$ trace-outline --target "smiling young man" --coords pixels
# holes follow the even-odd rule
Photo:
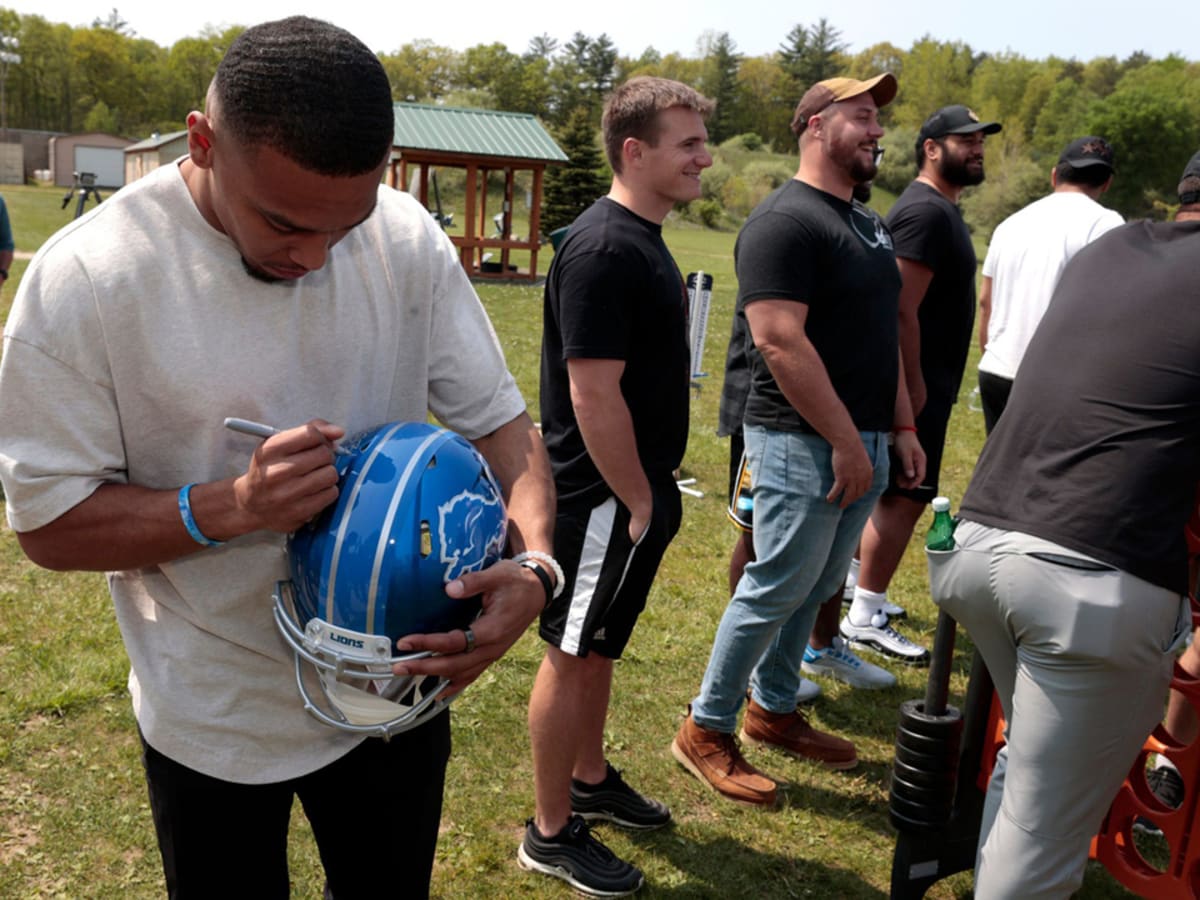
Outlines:
[[[939,109],[923,123],[915,147],[918,174],[889,211],[886,222],[892,234],[902,281],[900,300],[900,337],[905,365],[905,377],[915,417],[918,438],[927,455],[926,477],[915,487],[890,483],[871,515],[861,540],[860,566],[851,606],[839,629],[848,643],[914,665],[928,665],[929,652],[896,630],[889,621],[899,610],[888,601],[887,589],[922,513],[938,492],[938,477],[948,421],[962,381],[974,322],[976,259],[971,237],[957,204],[964,188],[984,181],[984,137],[1001,131],[999,123],[983,122],[968,107],[956,105]]]
[[[704,122],[714,105],[684,84],[641,76],[618,87],[606,104],[602,122],[606,152],[614,173],[611,189],[573,223],[552,264],[546,284],[541,377],[542,427],[559,495],[554,549],[565,571],[564,587],[542,615],[540,633],[548,646],[530,698],[529,721],[535,772],[536,814],[528,821],[518,857],[522,867],[562,878],[582,892],[611,897],[638,890],[644,877],[637,868],[615,856],[589,832],[586,819],[603,819],[631,828],[657,828],[671,820],[668,808],[633,791],[604,757],[603,737],[614,664],[622,653],[645,602],[660,561],[681,520],[680,497],[673,474],[682,460],[687,438],[690,370],[685,284],[662,238],[661,224],[674,206],[700,197],[700,172],[712,164]]]
[[[888,477],[888,435],[895,427],[904,483],[916,483],[924,470],[900,373],[896,315],[900,282],[888,230],[870,211],[852,202],[855,186],[874,177],[880,128],[877,110],[896,96],[896,78],[886,73],[866,81],[838,77],[815,84],[800,99],[791,125],[801,148],[797,176],[764,200],[746,220],[735,247],[739,309],[744,311],[749,330],[750,389],[744,413],[744,438],[754,509],[754,560],[747,563],[719,626],[701,688],[671,747],[682,766],[717,792],[742,804],[773,805],[777,784],[745,761],[734,737],[739,710],[752,690],[741,733],[743,740],[844,770],[858,763],[853,743],[815,729],[795,707],[802,657],[820,605],[840,589],[861,529]]]
[[[6,328],[0,375],[0,464],[9,521],[30,558],[48,568],[106,570],[131,669],[129,681],[169,897],[288,897],[287,832],[293,800],[298,796],[311,823],[333,897],[428,894],[450,739],[448,712],[386,741],[329,728],[306,712],[296,686],[295,658],[272,621],[272,590],[287,571],[285,537],[338,496],[331,441],[391,421],[437,418],[476,443],[505,488],[513,550],[549,551],[553,496],[548,461],[484,313],[446,236],[412,198],[379,184],[393,138],[393,111],[387,75],[369,47],[328,23],[297,17],[250,28],[232,43],[212,82],[205,111],[188,115],[189,156],[138,181],[50,238],[27,270]],[[406,637],[401,643],[442,654],[409,667],[447,676],[459,691],[518,639],[545,601],[538,575],[506,560],[447,585],[450,596],[484,594],[484,614],[473,623],[474,647],[462,631]],[[346,829],[345,798],[367,792],[382,815],[366,829]],[[232,414],[285,428],[259,445],[221,427]]]

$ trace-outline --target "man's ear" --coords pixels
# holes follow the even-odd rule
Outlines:
[[[190,158],[195,165],[202,168],[210,168],[212,161],[214,134],[210,121],[205,114],[198,111],[192,111],[187,115],[188,137],[188,147]]]
[[[929,161],[936,161],[940,155],[943,147],[933,138],[926,138],[922,145],[923,158]]]
[[[622,157],[627,165],[639,165],[643,156],[643,148],[642,143],[639,139],[632,137],[626,137],[622,144]]]

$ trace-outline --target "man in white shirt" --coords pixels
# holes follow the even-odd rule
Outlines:
[[[1065,149],[1051,175],[1052,193],[1014,213],[996,228],[983,267],[979,315],[979,340],[983,354],[979,366],[979,383],[986,430],[990,433],[1004,408],[1021,358],[1047,307],[1065,265],[1081,248],[1124,221],[1120,215],[1096,202],[1110,188],[1114,172],[1113,148],[1101,137],[1087,136],[1074,139]]]

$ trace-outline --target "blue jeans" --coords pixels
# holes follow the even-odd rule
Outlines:
[[[746,452],[753,480],[755,560],[747,565],[719,625],[699,696],[692,702],[693,721],[705,728],[732,734],[748,684],[752,686],[755,703],[774,713],[794,712],[802,656],[820,606],[841,587],[865,523],[888,482],[889,463],[886,432],[860,433],[875,472],[870,490],[844,510],[825,499],[834,482],[831,445],[819,435],[776,431],[757,426],[744,428]]]

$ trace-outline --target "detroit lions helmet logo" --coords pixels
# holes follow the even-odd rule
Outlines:
[[[441,561],[446,564],[445,581],[450,582],[465,573],[479,571],[501,558],[506,538],[505,515],[498,491],[489,495],[465,489],[438,507],[438,533]]]

